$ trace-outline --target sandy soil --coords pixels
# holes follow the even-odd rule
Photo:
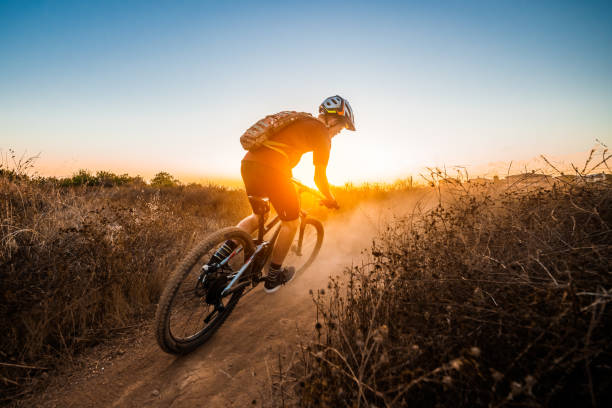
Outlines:
[[[29,406],[56,407],[236,407],[271,405],[270,380],[278,369],[280,356],[282,365],[286,366],[296,350],[301,336],[311,336],[315,321],[315,311],[309,290],[326,287],[329,275],[341,273],[344,267],[360,261],[363,251],[370,246],[373,238],[389,218],[413,208],[405,204],[390,203],[386,206],[361,207],[352,214],[337,218],[325,225],[326,233],[323,249],[318,259],[309,270],[276,293],[269,295],[264,292],[261,285],[241,299],[233,313],[210,341],[189,355],[177,357],[163,353],[156,344],[150,322],[118,339],[83,357],[87,362],[82,369],[52,379],[45,393],[25,402]]]

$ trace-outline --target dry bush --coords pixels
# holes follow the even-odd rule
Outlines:
[[[299,406],[560,406],[606,405],[612,399],[612,315],[607,305],[612,299],[611,253],[612,245],[612,186],[610,181],[589,184],[578,178],[573,182],[562,181],[545,188],[455,189],[450,197],[443,192],[439,206],[433,211],[397,220],[377,239],[371,250],[371,262],[345,270],[347,276],[331,280],[326,294],[323,290],[313,296],[318,311],[315,340],[300,349],[300,359],[283,382],[283,402],[291,398]],[[295,378],[291,392],[289,378]]]
[[[151,315],[167,274],[184,253],[199,239],[212,230],[235,223],[248,212],[248,204],[243,192],[215,186],[204,187],[196,185],[159,188],[152,188],[141,183],[112,188],[94,187],[62,187],[52,181],[32,178],[6,170],[0,176],[0,324],[3,329],[0,346],[0,392],[14,395],[29,378],[41,371],[30,367],[52,368],[59,360],[68,358],[84,346],[94,344],[117,330],[134,324],[141,318]]]
[[[139,177],[119,176],[106,172],[98,172],[95,176],[84,170],[64,179],[34,177],[28,174],[33,167],[33,159],[16,158],[12,151],[0,167],[0,323],[4,329],[0,344],[0,391],[12,398],[42,369],[49,369],[86,347],[93,345],[150,316],[168,273],[184,253],[209,232],[235,223],[251,210],[243,190],[228,189],[221,186],[157,182],[155,187],[146,185]],[[398,183],[390,185],[345,186],[335,190],[346,211],[362,201],[380,200],[408,191],[409,187]],[[325,216],[330,212],[319,209],[315,199],[309,204]],[[158,173],[158,181],[163,178],[175,180],[166,173]]]
[[[13,394],[44,368],[52,368],[58,361],[68,358],[86,346],[95,344],[122,328],[133,326],[140,319],[149,316],[163,286],[166,275],[185,252],[207,233],[236,222],[250,211],[244,192],[213,185],[203,187],[196,184],[184,185],[165,172],[158,173],[149,186],[141,178],[101,171],[95,174],[83,169],[68,178],[38,177],[32,175],[36,158],[19,157],[10,149],[0,160],[0,323],[5,330],[0,341],[0,382],[3,392]],[[334,189],[347,210],[362,201],[381,200],[409,188],[399,182],[392,185],[375,184],[356,187],[349,185]],[[311,198],[310,206],[316,208],[317,214],[327,216],[327,212],[319,208],[316,199]]]

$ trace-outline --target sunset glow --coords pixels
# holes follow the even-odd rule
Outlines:
[[[238,141],[240,134],[254,122],[267,114],[288,109],[314,113],[324,97],[338,93],[349,99],[355,111],[357,132],[344,131],[334,139],[328,173],[331,182],[392,180],[416,174],[426,166],[471,166],[486,169],[489,163],[527,161],[542,154],[561,157],[583,154],[598,140],[612,144],[612,8],[609,3],[534,2],[358,2],[353,4],[262,2],[180,2],[101,2],[3,2],[0,8],[0,148],[5,155],[9,147],[19,154],[40,154],[36,170],[43,175],[67,176],[81,168],[151,176],[165,170],[184,180],[239,180],[240,161],[244,153]],[[312,179],[312,157],[307,156],[295,171],[296,178]]]

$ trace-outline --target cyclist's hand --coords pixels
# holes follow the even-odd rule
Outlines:
[[[330,209],[339,209],[339,206],[336,200],[334,199],[323,199],[319,202],[323,205]]]

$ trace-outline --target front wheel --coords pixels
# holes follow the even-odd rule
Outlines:
[[[324,234],[323,226],[321,222],[313,218],[305,218],[301,223],[298,232],[284,263],[287,265],[295,267],[296,273],[300,273],[306,270],[314,261],[320,251],[322,245]]]
[[[235,227],[227,227],[212,234],[190,252],[174,271],[168,280],[160,298],[155,319],[157,342],[163,351],[173,354],[184,354],[193,350],[208,340],[223,323],[235,307],[243,292],[243,287],[226,296],[221,296],[222,290],[232,277],[249,258],[254,250],[253,238],[244,231]],[[227,240],[232,240],[238,245],[231,255],[229,261],[219,268],[204,268],[215,253]]]

